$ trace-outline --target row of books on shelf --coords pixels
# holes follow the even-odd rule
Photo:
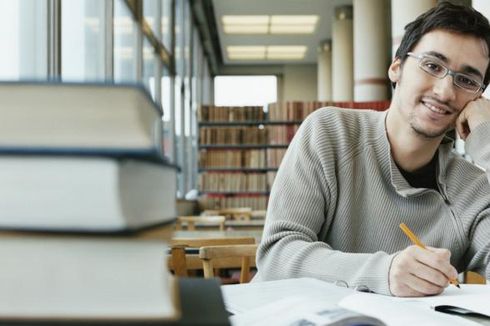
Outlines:
[[[269,186],[267,180],[267,175],[262,173],[231,173],[209,172],[199,174],[199,190],[202,192],[265,192],[269,190]]]
[[[204,122],[226,122],[249,121],[260,121],[265,120],[265,113],[262,106],[231,106],[233,107],[225,106],[216,106],[204,105],[199,108],[198,117],[199,121]]]
[[[312,112],[320,108],[332,106],[345,108],[360,109],[368,109],[380,111],[386,110],[391,102],[387,101],[355,102],[351,101],[340,102],[325,101],[289,101],[291,102],[275,103],[268,104],[268,121],[290,121],[303,120]]]
[[[201,145],[206,145],[225,144],[229,145],[250,144],[268,144],[268,131],[266,128],[252,127],[201,127],[199,131],[199,141]]]
[[[290,121],[303,120],[311,113],[319,108],[332,106],[345,108],[362,109],[369,109],[381,111],[385,110],[389,107],[390,101],[373,101],[365,102],[343,101],[289,101],[283,102],[271,103],[267,105],[267,114],[262,106],[215,106],[205,105],[200,107],[198,113],[199,122],[229,122],[252,121]]]
[[[286,152],[286,149],[279,149],[269,148],[267,149],[240,149],[224,150],[212,149],[214,150],[201,149],[199,153],[199,164],[200,168],[277,168]]]
[[[258,149],[242,150],[206,150],[204,149],[199,151],[199,166],[202,168],[225,167],[232,168],[239,168],[243,167],[252,168],[262,168],[266,167],[266,154],[265,150]]]
[[[300,125],[281,125],[279,126],[267,126],[268,134],[269,144],[289,144],[292,140]]]
[[[178,317],[179,312],[173,297],[174,290],[165,261],[167,248],[164,240],[170,240],[172,224],[176,216],[176,167],[167,163],[163,158],[161,147],[161,111],[152,100],[148,92],[140,86],[105,84],[82,84],[23,82],[1,82],[0,87],[0,231],[0,260],[2,264],[2,276],[0,280],[0,323],[27,321],[34,325],[38,319],[48,324],[64,321],[115,321],[134,320],[159,321]]]
[[[287,149],[267,149],[267,162],[268,166],[273,167],[279,167],[286,153]],[[272,182],[270,182],[270,185],[272,185]]]
[[[253,210],[264,210],[267,208],[268,196],[266,195],[235,196],[204,195],[199,198],[199,205],[202,210],[214,210],[227,208],[240,207],[249,207]]]

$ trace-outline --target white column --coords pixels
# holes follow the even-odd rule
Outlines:
[[[332,30],[332,97],[334,101],[353,101],[353,34],[352,11],[352,6],[342,6],[335,9],[335,17]]]
[[[404,34],[404,27],[409,23],[416,19],[418,16],[436,5],[437,0],[391,0],[392,36],[392,57],[394,57]]]
[[[371,101],[386,100],[388,97],[388,77],[387,79],[388,59],[388,23],[385,2],[384,0],[354,0],[353,4],[354,10],[353,14],[354,46],[354,101]]]
[[[490,20],[490,1],[486,0],[473,0],[472,3],[472,7],[476,9],[478,11],[488,19]],[[484,96],[488,98],[490,97],[490,87],[487,87],[487,88],[484,93]]]
[[[317,99],[320,101],[332,101],[332,64],[331,41],[326,41],[322,42],[318,50],[317,79]]]

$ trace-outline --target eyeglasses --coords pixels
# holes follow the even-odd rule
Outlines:
[[[453,76],[453,84],[462,89],[469,92],[474,94],[480,91],[480,90],[484,90],[486,86],[482,82],[475,78],[466,74],[458,72],[451,70],[439,59],[433,56],[424,53],[419,55],[410,52],[406,54],[418,60],[418,65],[420,69],[429,74],[437,78],[442,79],[448,75]]]

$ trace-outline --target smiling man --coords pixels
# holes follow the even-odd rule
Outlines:
[[[331,282],[341,280],[352,286],[365,286],[377,293],[400,296],[420,296],[440,293],[460,271],[474,270],[490,279],[490,101],[481,96],[489,80],[490,27],[487,19],[473,9],[442,2],[406,26],[406,32],[387,74],[395,87],[389,111],[381,112],[327,108],[316,111],[305,120],[288,149],[277,175],[271,194],[264,233],[257,255],[258,274],[255,280],[268,280],[299,277],[313,277]],[[453,129],[466,141],[466,150],[479,166],[471,164],[453,152],[453,140],[446,137],[446,132]],[[406,223],[428,247],[424,249],[412,245],[399,228],[399,223]]]

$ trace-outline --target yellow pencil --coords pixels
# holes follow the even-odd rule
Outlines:
[[[406,224],[402,223],[401,222],[400,227],[402,230],[412,242],[414,244],[419,247],[423,249],[426,249],[425,245],[421,242],[415,234],[410,230]],[[458,279],[451,279],[450,278],[449,283],[454,285],[460,288],[459,283],[457,280]]]

